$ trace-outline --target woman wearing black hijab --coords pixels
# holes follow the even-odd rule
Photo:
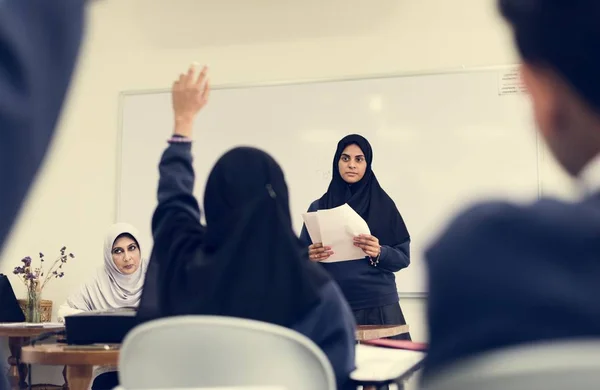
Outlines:
[[[281,168],[269,155],[255,148],[235,148],[221,157],[211,171],[206,186],[204,203],[207,227],[201,226],[199,205],[193,195],[194,179],[191,150],[192,127],[195,116],[206,103],[210,87],[206,79],[206,67],[198,77],[191,67],[173,86],[173,103],[176,121],[175,133],[160,162],[159,203],[152,221],[154,247],[148,272],[153,279],[144,289],[152,288],[140,305],[140,315],[143,319],[188,314],[200,314],[239,317],[272,323],[293,329],[313,340],[327,355],[334,368],[339,388],[345,388],[350,373],[354,368],[354,321],[351,311],[334,281],[317,265],[307,259],[306,250],[292,230],[287,186]]]
[[[354,244],[363,250],[365,259],[329,263],[325,262],[332,254],[331,248],[324,247],[322,243],[312,243],[305,226],[300,238],[309,248],[309,257],[314,262],[319,262],[338,283],[353,311],[358,325],[398,325],[406,323],[400,307],[394,273],[409,266],[410,260],[410,236],[404,222],[393,201],[381,187],[371,167],[373,156],[371,145],[364,137],[354,134],[345,137],[339,141],[333,162],[333,176],[326,193],[310,205],[309,212],[337,207],[346,203],[356,211],[367,223],[372,235],[362,235],[354,238]],[[402,339],[411,339],[408,333],[393,338]]]

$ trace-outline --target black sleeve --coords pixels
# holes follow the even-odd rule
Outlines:
[[[184,303],[188,287],[194,282],[189,279],[189,269],[202,245],[205,230],[200,221],[200,209],[193,192],[195,177],[192,162],[191,143],[173,143],[164,152],[159,166],[158,205],[154,213],[152,224],[154,246],[144,288],[147,301],[140,303],[140,307],[151,313],[142,316],[159,317],[176,313],[179,308],[179,304]]]
[[[381,247],[380,262],[378,266],[382,268],[392,272],[396,272],[408,267],[410,263],[410,239],[409,239],[403,243],[394,246],[390,246],[382,245]]]

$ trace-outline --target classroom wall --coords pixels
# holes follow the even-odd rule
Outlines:
[[[78,72],[60,128],[46,163],[1,258],[0,272],[10,272],[22,257],[43,252],[48,256],[57,254],[61,246],[66,245],[78,256],[66,265],[64,279],[53,281],[44,293],[44,297],[53,300],[55,311],[70,291],[103,263],[102,245],[105,230],[114,221],[118,123],[118,93],[125,90],[164,88],[170,86],[173,79],[193,61],[210,64],[213,84],[248,83],[449,69],[515,63],[515,56],[507,31],[497,14],[495,0],[379,0],[375,1],[353,0],[254,1],[240,0],[201,1],[197,0],[105,0],[93,3],[89,16],[89,26]],[[424,341],[427,337],[424,315],[425,299],[406,299],[401,301],[415,340]],[[23,296],[24,288],[13,278],[17,295]],[[164,129],[166,139],[171,129]],[[202,142],[201,132],[196,138]]]

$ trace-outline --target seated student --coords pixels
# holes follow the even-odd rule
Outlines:
[[[205,69],[199,75],[192,69],[174,84],[172,94],[176,121],[175,134],[160,161],[159,202],[152,223],[154,246],[151,264],[158,267],[156,291],[146,293],[156,297],[160,307],[152,313],[154,317],[194,314],[220,315],[264,321],[293,329],[313,340],[327,355],[334,369],[339,388],[349,385],[348,376],[354,366],[355,326],[352,314],[338,287],[319,266],[308,259],[306,251],[292,229],[287,186],[281,168],[268,154],[253,148],[237,148],[228,152],[218,160],[207,181],[204,202],[207,227],[201,226],[199,205],[193,195],[194,181],[191,150],[192,125],[196,116],[208,99],[209,88]],[[143,303],[139,315],[145,318]]]
[[[429,275],[429,310],[430,347],[425,370],[425,378],[433,376],[451,364],[471,356],[505,347],[541,342],[589,337],[600,337],[600,240],[600,72],[600,0],[500,0],[503,15],[511,25],[523,60],[522,76],[531,97],[538,130],[559,162],[570,175],[578,178],[587,191],[587,195],[578,202],[571,203],[550,199],[543,199],[527,206],[505,203],[491,203],[475,206],[456,218],[426,253]]]
[[[92,279],[80,287],[78,291],[69,296],[66,302],[59,308],[58,319],[62,322],[66,316],[87,311],[133,308],[138,306],[142,290],[147,265],[141,254],[141,250],[138,241],[139,233],[133,226],[123,223],[119,223],[112,226],[107,233],[104,244],[104,266],[100,268]],[[92,389],[111,389],[118,385],[118,378],[116,367],[108,366],[94,367],[94,379]]]

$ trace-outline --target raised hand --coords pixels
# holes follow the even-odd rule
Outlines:
[[[197,114],[205,106],[208,101],[210,92],[210,82],[207,76],[208,70],[205,65],[199,73],[197,67],[193,64],[186,73],[180,75],[179,79],[174,82],[172,88],[172,104],[174,112],[175,124],[174,134],[187,137],[191,137],[193,132],[193,123]]]

